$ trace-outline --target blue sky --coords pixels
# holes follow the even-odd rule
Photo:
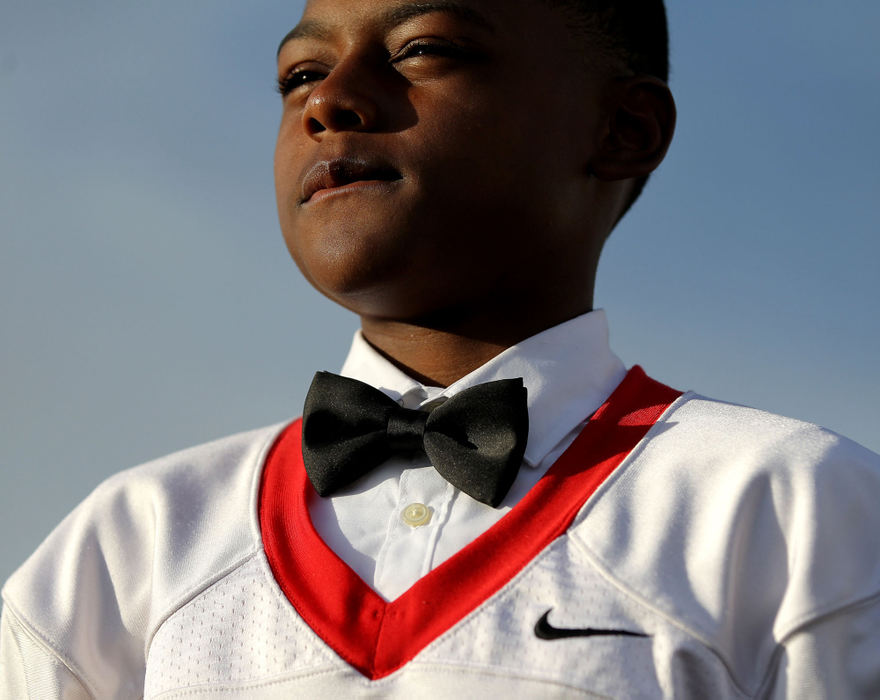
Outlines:
[[[4,579],[70,509],[112,472],[199,442],[296,416],[314,370],[339,368],[357,320],[310,290],[286,255],[276,221],[270,166],[280,100],[273,90],[275,47],[302,10],[299,3],[190,0],[185,3],[58,2],[5,0],[0,35],[0,478],[0,579]],[[680,112],[676,138],[667,160],[607,246],[600,269],[595,302],[609,313],[613,346],[627,364],[640,363],[652,375],[674,386],[818,422],[880,451],[876,397],[880,388],[880,196],[880,54],[875,50],[880,4],[868,0],[723,4],[691,1],[671,3],[673,86]]]

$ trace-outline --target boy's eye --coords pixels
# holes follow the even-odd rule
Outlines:
[[[476,50],[465,47],[446,40],[433,40],[421,39],[409,42],[388,58],[389,63],[394,64],[408,60],[424,57],[437,57],[456,58],[462,60],[475,60],[481,56]],[[315,68],[299,63],[277,79],[277,90],[282,97],[286,97],[299,88],[318,82],[327,77],[331,69],[322,67]]]
[[[321,80],[325,77],[325,73],[317,70],[297,68],[294,68],[287,73],[279,77],[277,83],[277,90],[283,98],[299,87]]]
[[[410,42],[390,57],[389,61],[393,64],[404,60],[426,56],[433,56],[457,58],[474,58],[474,51],[448,41],[432,40],[416,40]]]

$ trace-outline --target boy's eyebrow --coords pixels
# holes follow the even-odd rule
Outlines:
[[[327,39],[330,34],[328,26],[321,22],[316,20],[305,20],[298,24],[284,36],[279,45],[275,56],[279,55],[284,45],[291,40],[312,38],[310,39]]]
[[[448,13],[490,32],[494,32],[494,26],[485,16],[473,8],[469,6],[454,0],[435,0],[437,1],[405,4],[392,8],[383,15],[381,22],[387,28],[392,28],[409,20],[422,15],[438,12]],[[292,29],[280,42],[276,55],[279,55],[284,45],[291,40],[302,39],[326,39],[331,35],[330,26],[318,20],[305,20]]]
[[[400,5],[388,11],[383,18],[386,25],[393,27],[413,18],[426,14],[437,12],[443,12],[452,14],[465,21],[478,26],[493,33],[495,27],[485,16],[470,6],[454,0],[438,0],[434,2],[425,2]]]

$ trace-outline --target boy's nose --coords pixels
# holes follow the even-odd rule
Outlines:
[[[306,103],[303,113],[303,127],[311,137],[324,132],[357,131],[367,131],[376,128],[379,114],[373,83],[356,60],[340,62],[312,91]]]

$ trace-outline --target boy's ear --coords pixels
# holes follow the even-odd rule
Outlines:
[[[672,139],[676,118],[676,109],[673,97],[666,83],[652,76],[637,76],[616,81],[610,88],[608,119],[605,132],[590,162],[590,171],[602,180],[617,180],[645,176],[657,168],[665,156]]]

